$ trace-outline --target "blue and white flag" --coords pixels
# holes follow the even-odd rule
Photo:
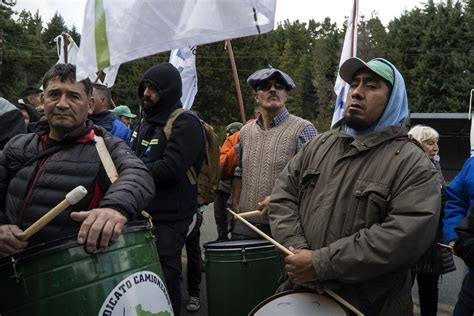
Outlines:
[[[350,16],[348,20],[348,24],[346,32],[342,51],[340,60],[339,67],[348,59],[356,56],[357,48],[357,36],[358,14],[359,5],[358,0],[354,0],[353,8]],[[349,85],[338,75],[335,83],[334,90],[337,96],[331,127],[335,125],[343,116],[344,107],[347,95],[349,89]]]
[[[175,48],[197,45],[269,32],[274,28],[276,0],[203,0],[197,1],[179,0],[88,0],[86,5],[81,40],[77,62],[77,79],[80,80],[108,67],[122,64],[126,62],[162,52],[169,51]]]
[[[197,79],[196,62],[195,64],[197,46],[189,46],[184,48],[174,49],[171,52],[169,62],[175,66],[180,73],[182,80],[182,94],[181,101],[184,108],[189,110],[192,106],[195,96],[197,93]]]

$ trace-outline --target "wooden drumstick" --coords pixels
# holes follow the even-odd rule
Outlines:
[[[63,211],[68,207],[75,204],[87,195],[87,190],[82,186],[77,186],[66,195],[65,199],[44,215],[29,227],[20,235],[22,239],[26,241],[42,228],[55,218]]]
[[[241,218],[246,218],[251,217],[260,216],[261,212],[262,211],[257,210],[253,210],[255,211],[252,211],[240,213],[239,214]]]
[[[453,249],[453,247],[449,245],[441,243],[438,242],[437,245],[448,249],[452,251]]]
[[[281,251],[287,256],[294,255],[294,253],[263,232],[252,224],[243,218],[240,214],[236,213],[229,208],[227,208],[228,211],[240,220],[251,229],[258,234],[271,243]],[[324,291],[330,296],[344,306],[353,312],[358,316],[363,316],[365,315],[355,307],[332,290],[326,289]]]
[[[233,211],[229,208],[227,208],[228,211],[240,220],[245,224],[251,229],[258,234],[271,243],[286,255],[292,255],[295,253],[293,253],[288,249],[257,228],[256,227],[241,216]]]

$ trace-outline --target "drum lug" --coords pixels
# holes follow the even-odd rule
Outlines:
[[[12,265],[14,273],[14,277],[16,281],[17,284],[19,284],[21,278],[20,276],[17,272],[16,266],[16,262],[14,258],[15,257],[11,257]]]
[[[246,251],[245,248],[242,248],[241,253],[242,251],[242,258],[243,256],[242,261],[243,263],[247,263],[246,255]]]
[[[152,231],[153,229],[153,224],[152,217],[149,213],[144,210],[142,210],[141,213],[141,215],[147,219],[149,224],[149,230]]]

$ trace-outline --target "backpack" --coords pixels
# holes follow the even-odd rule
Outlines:
[[[196,176],[196,172],[193,166],[186,172],[187,177],[191,184],[193,185],[197,184],[198,197],[197,202],[199,206],[205,205],[213,203],[220,178],[220,164],[219,157],[220,153],[219,149],[218,138],[212,126],[200,119],[199,119],[205,135],[205,156],[202,163],[199,176]],[[168,140],[171,134],[173,124],[177,117],[187,110],[180,108],[172,112],[167,121],[163,130],[166,138]],[[194,115],[194,112],[188,111]]]

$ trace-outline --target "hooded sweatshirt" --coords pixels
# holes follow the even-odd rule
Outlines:
[[[152,216],[154,220],[163,221],[176,221],[192,217],[197,209],[197,187],[191,184],[186,175],[187,170],[193,166],[198,173],[203,159],[205,146],[204,133],[198,118],[189,111],[182,113],[174,122],[169,140],[164,136],[163,129],[171,113],[182,106],[180,101],[182,88],[181,78],[177,69],[169,63],[164,63],[150,68],[144,75],[138,87],[138,97],[142,98],[146,85],[150,85],[156,89],[159,94],[159,100],[143,111],[144,118],[134,130],[130,144],[132,149],[145,163],[153,175],[156,188],[156,197],[146,209]]]

